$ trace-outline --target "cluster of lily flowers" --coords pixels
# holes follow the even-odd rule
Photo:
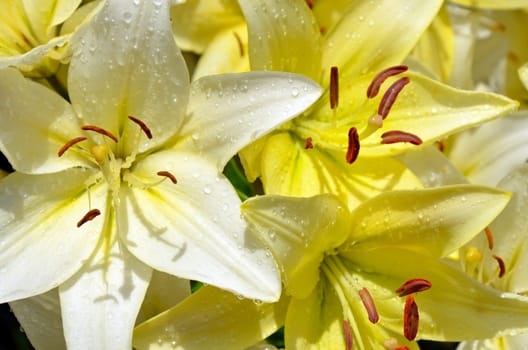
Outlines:
[[[528,0],[171,0],[12,0],[0,2],[0,150],[7,160],[0,181],[0,302],[9,304],[35,349],[276,349],[419,349],[418,340],[459,342],[458,349],[522,349],[528,344],[528,145]]]

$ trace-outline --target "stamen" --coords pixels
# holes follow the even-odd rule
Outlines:
[[[383,96],[381,101],[378,107],[378,114],[382,116],[384,120],[388,115],[392,106],[396,100],[396,99],[399,94],[403,89],[410,81],[409,77],[404,77],[399,79],[390,86],[387,90]]]
[[[492,233],[488,226],[484,229],[486,236],[486,237],[488,241],[488,246],[490,250],[492,250],[494,246],[494,241]]]
[[[389,144],[403,142],[407,142],[411,143],[415,145],[419,145],[423,142],[418,136],[411,133],[406,132],[397,130],[393,130],[383,133],[381,136],[382,139],[381,144]]]
[[[92,220],[96,217],[100,215],[102,213],[97,209],[92,209],[85,214],[82,219],[78,221],[77,226],[78,227],[82,226],[85,223]]]
[[[410,348],[408,346],[404,345],[400,345],[396,347],[395,346],[394,350],[410,350]]]
[[[350,326],[347,320],[343,320],[343,326],[345,337],[346,350],[352,350],[353,340]]]
[[[348,136],[348,147],[347,151],[346,158],[347,163],[352,164],[357,158],[359,153],[360,147],[359,137],[357,131],[358,130],[354,127],[353,127],[349,129]]]
[[[61,147],[57,153],[58,155],[58,157],[60,157],[71,147],[76,144],[85,140],[87,140],[87,137],[77,137],[67,142]]]
[[[175,176],[171,173],[167,171],[160,171],[156,173],[158,176],[162,176],[167,178],[170,179],[173,184],[177,184],[177,180]]]
[[[320,34],[324,35],[326,33],[327,29],[326,27],[322,26],[319,28]]]
[[[400,74],[408,70],[408,67],[404,65],[399,65],[401,66],[396,66],[390,67],[382,71],[376,75],[369,86],[367,90],[367,97],[372,98],[376,97],[378,93],[381,86],[385,80],[392,76]]]
[[[313,149],[313,146],[312,139],[313,138],[309,137],[307,139],[306,137],[305,149]]]
[[[81,127],[82,130],[89,131],[93,131],[98,133],[104,136],[108,137],[117,143],[118,141],[117,137],[110,132],[106,130],[96,126],[90,125],[85,125]]]
[[[314,1],[315,0],[306,0],[306,2],[309,8],[312,9],[313,9]]]
[[[138,125],[139,125],[143,132],[144,132],[148,139],[152,139],[152,135],[151,131],[145,123],[139,119],[132,116],[128,116],[128,120],[129,119]]]
[[[444,142],[440,141],[435,141],[435,145],[436,145],[439,151],[443,153],[445,150],[445,146]]]
[[[432,284],[431,282],[425,279],[419,278],[415,278],[417,279],[411,279],[407,281],[397,289],[396,288],[396,293],[401,297],[411,294],[427,290],[431,288]]]
[[[330,105],[331,109],[333,109],[337,108],[339,100],[339,90],[338,71],[338,67],[334,66],[331,67],[330,76]]]
[[[418,330],[419,320],[419,316],[417,304],[416,304],[412,295],[408,295],[406,299],[404,310],[404,317],[403,321],[404,329],[404,336],[410,341],[415,340]]]
[[[238,33],[234,31],[233,30],[233,34],[237,42],[239,50],[240,56],[241,57],[245,56],[244,55],[244,46],[242,41]]]
[[[358,293],[365,308],[367,312],[368,316],[370,322],[374,324],[378,322],[379,318],[373,299],[369,292],[366,288],[362,288],[362,289],[358,291]]]
[[[502,258],[496,255],[492,255],[493,258],[497,261],[499,268],[499,273],[498,277],[501,278],[503,277],[506,271],[506,267],[504,262]]]

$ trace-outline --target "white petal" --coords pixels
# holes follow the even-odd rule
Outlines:
[[[29,173],[42,173],[60,171],[76,165],[86,164],[75,152],[67,152],[60,158],[57,153],[66,142],[80,135],[81,131],[75,119],[75,115],[69,104],[59,95],[41,85],[24,78],[17,70],[9,69],[0,70],[0,93],[2,100],[0,107],[0,124],[5,126],[0,129],[0,147],[2,151],[16,170]]]
[[[68,349],[104,350],[125,349],[131,349],[132,335],[135,320],[147,289],[151,275],[152,270],[139,261],[122,247],[114,232],[108,234],[107,240],[88,264],[73,277],[60,286],[59,290],[61,303],[64,332]]]
[[[301,113],[320,97],[322,90],[316,83],[305,77],[295,74],[276,72],[248,72],[250,73],[229,74],[205,77],[193,82],[188,110],[189,119],[185,122],[180,136],[185,145],[197,150],[210,160],[216,162],[218,169],[222,169],[230,158],[240,149],[270,131],[274,128]]]
[[[57,289],[53,289],[47,293],[13,302],[9,304],[15,314],[18,321],[24,330],[34,348],[40,350],[59,350],[66,349],[66,345],[63,334],[61,314],[59,298]]]
[[[504,118],[489,122],[476,129],[458,135],[449,154],[450,158],[458,169],[473,183],[494,186],[513,169],[527,161],[528,157],[528,112],[521,111]]]
[[[135,3],[124,0],[107,2],[101,11],[72,38],[71,44],[74,52],[69,73],[69,86],[72,103],[85,122],[105,129],[117,135],[128,135],[125,139],[126,147],[132,147],[141,131],[137,125],[128,120],[129,115],[139,118],[151,129],[153,137],[150,141],[145,138],[140,147],[141,151],[160,144],[175,133],[181,123],[188,99],[188,73],[182,56],[173,39],[169,17],[169,2],[148,0]]]
[[[156,269],[181,277],[205,282],[247,297],[268,301],[276,301],[280,294],[280,279],[274,262],[247,228],[240,216],[240,201],[229,181],[210,164],[192,155],[173,151],[168,151],[152,155],[137,165],[133,175],[146,183],[153,183],[161,178],[155,174],[159,171],[170,171],[176,178],[178,183],[174,184],[167,179],[157,186],[145,189],[135,187],[123,188],[121,200],[122,205],[119,220],[122,230],[122,239],[127,242],[130,251],[140,259]]]
[[[79,169],[72,169],[60,173],[45,175],[29,175],[14,173],[3,179],[0,183],[0,265],[2,280],[0,284],[0,302],[11,301],[43,293],[57,286],[75,273],[92,253],[99,238],[104,221],[101,216],[77,228],[77,222],[88,212],[90,200],[86,191],[86,181],[92,173]],[[107,186],[97,185],[90,188],[91,205],[105,214],[106,204]]]

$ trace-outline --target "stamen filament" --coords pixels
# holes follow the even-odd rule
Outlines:
[[[343,320],[343,331],[344,329],[345,340],[346,350],[350,350],[352,349],[353,341],[350,325],[347,320]]]
[[[331,109],[333,109],[337,108],[339,100],[339,90],[338,71],[338,67],[334,66],[331,67],[330,76],[330,105]]]
[[[102,213],[97,209],[92,209],[85,214],[82,219],[78,221],[77,226],[78,227],[82,226],[85,223],[92,220],[96,217],[100,215]]]
[[[177,184],[177,180],[175,176],[171,173],[167,171],[158,171],[157,174],[158,176],[162,176],[168,178],[173,184]]]
[[[494,246],[494,241],[492,233],[489,227],[486,227],[484,231],[485,231],[486,237],[488,242],[488,246],[490,250],[492,250]]]
[[[145,123],[139,119],[129,115],[128,118],[129,119],[135,123],[140,127],[147,137],[148,139],[152,139],[153,136],[152,135],[151,131]]]
[[[347,151],[346,158],[347,163],[351,164],[352,163],[357,159],[359,153],[360,147],[360,145],[358,133],[356,128],[354,127],[353,127],[349,129],[348,136],[348,147]]]
[[[387,117],[389,113],[391,108],[399,94],[403,89],[410,81],[409,77],[404,77],[399,79],[390,86],[387,90],[383,96],[381,101],[378,107],[378,114],[382,116],[383,120]]]
[[[358,291],[358,293],[365,308],[367,312],[368,316],[370,322],[374,324],[378,322],[379,320],[379,315],[378,315],[374,301],[371,295],[367,289],[366,288],[362,288],[362,289]]]
[[[400,74],[408,70],[408,66],[403,65],[396,66],[390,67],[382,71],[376,75],[369,86],[367,90],[367,97],[372,98],[376,97],[382,84],[390,77],[396,75]]]
[[[403,284],[397,289],[396,288],[396,293],[401,297],[411,294],[427,290],[431,288],[432,284],[431,282],[425,279],[419,278],[414,278],[416,279],[411,279],[407,281]]]
[[[110,132],[102,128],[96,126],[90,125],[85,125],[81,127],[82,130],[89,131],[93,131],[98,133],[104,136],[108,137],[117,143],[118,141],[117,137]]]
[[[67,142],[61,147],[57,153],[58,155],[58,157],[60,157],[70,148],[74,145],[80,142],[87,140],[87,137],[77,137]]]
[[[419,145],[423,142],[418,136],[411,133],[406,132],[397,130],[394,130],[383,133],[381,136],[382,139],[381,144],[388,144],[404,142],[408,142],[415,145]]]
[[[244,47],[241,39],[238,33],[234,31],[233,30],[233,34],[237,42],[239,50],[240,56],[241,57],[245,56],[244,55]]]
[[[498,277],[501,278],[503,277],[506,271],[506,267],[504,262],[502,258],[494,254],[494,255],[491,256],[497,261],[499,268],[499,273]]]
[[[403,318],[404,334],[405,338],[411,341],[415,339],[418,331],[419,321],[419,317],[418,308],[412,295],[408,295],[406,299],[404,310],[404,320]]]

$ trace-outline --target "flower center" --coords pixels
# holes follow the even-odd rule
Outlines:
[[[146,183],[140,180],[129,170],[132,166],[136,158],[136,150],[124,157],[116,157],[108,140],[111,140],[114,144],[119,144],[119,138],[109,131],[103,128],[92,125],[85,125],[81,127],[81,131],[96,133],[102,136],[100,143],[95,142],[94,140],[84,136],[75,137],[64,144],[57,152],[58,157],[62,157],[67,152],[77,152],[82,155],[100,171],[95,177],[91,179],[91,183],[87,184],[88,192],[90,187],[102,179],[105,179],[114,198],[113,203],[115,208],[118,202],[118,193],[121,183],[124,181],[130,186],[134,187],[147,188],[155,186],[166,180],[170,180],[173,184],[177,184],[177,179],[173,174],[165,170],[161,170],[156,173],[161,179],[152,183]],[[137,125],[139,129],[148,139],[152,139],[153,135],[149,127],[141,120],[132,116],[128,116],[129,120]],[[100,209],[91,209],[77,222],[77,228],[92,220],[101,214]],[[83,147],[85,141],[89,141],[91,145]]]

